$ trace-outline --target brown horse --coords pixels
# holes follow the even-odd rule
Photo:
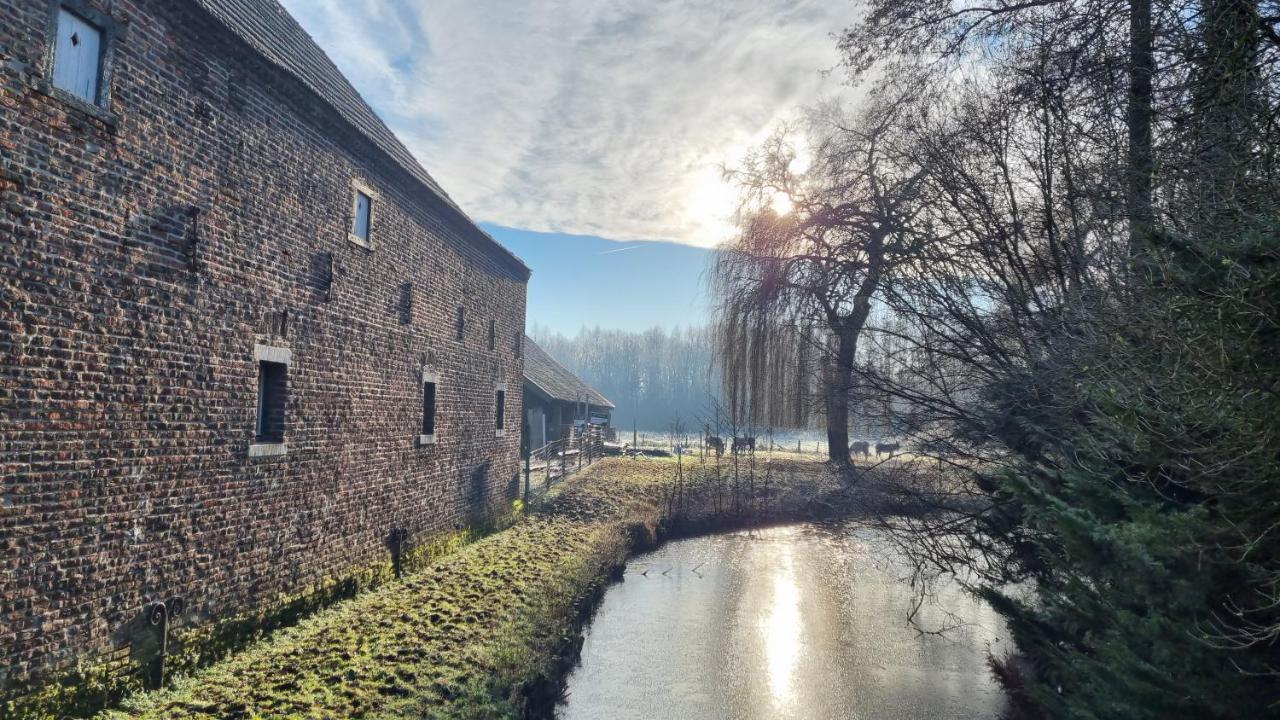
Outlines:
[[[706,445],[709,449],[714,450],[716,456],[719,457],[723,454],[725,447],[724,439],[718,436],[710,435],[706,437]]]
[[[892,457],[894,453],[898,452],[900,449],[900,443],[894,442],[896,443],[877,443],[875,447],[877,455],[888,453]]]

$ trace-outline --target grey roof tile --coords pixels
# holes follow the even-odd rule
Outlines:
[[[524,340],[525,353],[524,372],[525,379],[551,398],[562,401],[577,402],[584,400],[595,406],[612,408],[616,406],[599,392],[583,381],[555,360],[531,339],[526,336]]]
[[[193,0],[201,7],[270,62],[296,78],[425,187],[437,198],[461,216],[482,239],[527,270],[527,265],[477,226],[445,192],[377,115],[320,47],[277,0]]]

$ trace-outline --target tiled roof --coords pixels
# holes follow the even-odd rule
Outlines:
[[[584,382],[554,359],[526,335],[524,342],[524,375],[526,380],[552,399],[573,402],[586,401],[593,405],[612,409],[616,406],[599,392]]]
[[[523,262],[477,226],[453,201],[376,114],[324,52],[288,12],[275,0],[193,0],[201,7],[270,62],[296,78],[419,182],[438,199],[458,214],[482,240],[528,271]]]

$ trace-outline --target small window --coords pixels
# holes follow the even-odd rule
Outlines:
[[[499,389],[495,391],[496,412],[495,419],[495,429],[499,430],[503,430],[505,425],[505,389]]]
[[[54,44],[53,73],[53,85],[90,104],[99,104],[101,86],[103,33],[102,29],[64,7],[60,7],[58,11]]]
[[[465,336],[465,308],[460,306],[457,310],[456,321],[456,339],[459,341],[463,341]]]
[[[436,400],[436,383],[433,381],[423,382],[423,410],[421,434],[424,436],[434,436],[435,432]]]
[[[491,319],[489,323],[488,334],[488,349],[491,351],[496,349],[496,319]]]
[[[522,357],[523,347],[523,331],[517,331],[514,336],[513,344],[515,357],[519,358]]]
[[[353,218],[350,236],[353,241],[364,246],[370,246],[370,239],[369,241],[372,206],[373,201],[371,195],[362,189],[356,189],[354,193],[353,206]]]
[[[257,423],[255,440],[259,443],[282,443],[284,440],[288,366],[284,363],[266,361],[259,361],[259,383]]]

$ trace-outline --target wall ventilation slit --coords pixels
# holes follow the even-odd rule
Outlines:
[[[406,282],[400,286],[397,306],[400,324],[407,325],[412,323],[414,292],[414,288],[412,283]]]
[[[192,206],[187,209],[186,238],[188,271],[192,273],[199,273],[199,268],[201,239],[199,222],[201,210],[197,206]]]

